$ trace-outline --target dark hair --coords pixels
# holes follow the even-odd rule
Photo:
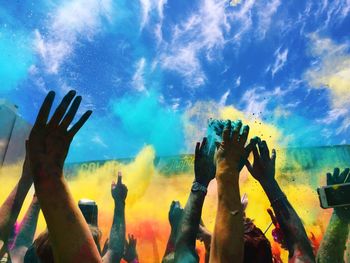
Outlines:
[[[273,261],[271,246],[269,241],[264,234],[260,229],[256,227],[252,220],[245,218],[244,223],[245,232],[244,235],[244,263],[272,263]]]
[[[34,242],[32,246],[27,251],[24,259],[24,263],[54,263],[54,259],[51,244],[49,237],[49,233],[46,229],[44,232],[40,234]],[[99,243],[102,235],[101,231],[95,226],[93,226],[89,225],[90,231],[92,235],[99,252],[101,252],[100,245]]]

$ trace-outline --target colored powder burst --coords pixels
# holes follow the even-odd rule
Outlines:
[[[102,243],[108,237],[113,217],[113,202],[110,191],[112,180],[116,180],[116,172],[120,170],[123,174],[123,181],[129,189],[126,207],[127,233],[134,233],[138,239],[138,249],[140,260],[144,262],[160,262],[165,250],[166,243],[170,232],[170,227],[168,221],[168,210],[172,200],[179,200],[184,207],[193,181],[193,173],[163,175],[154,167],[155,151],[152,146],[145,146],[139,153],[133,161],[127,164],[114,161],[108,162],[92,172],[84,170],[79,171],[76,177],[69,180],[69,185],[76,203],[80,198],[87,198],[95,200],[99,207],[99,225],[103,233]],[[273,136],[265,138],[269,144],[277,148],[277,171],[276,176],[283,190],[305,225],[307,232],[317,247],[327,226],[331,211],[320,209],[316,191],[317,184],[322,185],[325,181],[325,166],[329,166],[328,161],[334,161],[334,157],[330,159],[315,172],[304,169],[303,161],[291,159],[292,153],[279,147],[279,133],[275,127],[245,118],[237,111],[231,107],[225,107],[218,113],[222,118],[239,119],[251,126],[251,134],[272,134]],[[270,207],[269,202],[259,183],[252,178],[244,167],[240,176],[241,194],[247,193],[249,202],[246,212],[248,217],[252,218],[257,226],[264,231],[271,221],[266,209]],[[18,164],[10,166],[3,167],[1,171],[0,182],[2,189],[0,193],[0,200],[4,200],[18,180],[20,175],[22,166]],[[216,206],[217,200],[215,179],[210,185],[203,209],[202,218],[208,229],[212,231],[215,221]],[[287,263],[287,252],[283,250],[273,242],[270,228],[266,235],[270,239],[275,253],[280,254],[282,259]],[[22,218],[31,200],[32,191],[30,191],[19,218]],[[37,234],[44,230],[45,226],[44,219],[41,214]],[[196,244],[203,261],[204,252],[202,244]],[[309,158],[305,155],[302,160],[309,162]],[[310,172],[316,178],[310,179]]]

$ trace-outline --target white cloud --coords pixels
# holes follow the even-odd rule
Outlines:
[[[167,69],[175,71],[185,77],[186,83],[191,86],[200,86],[204,84],[206,79],[199,58],[199,53],[204,52],[208,60],[212,60],[212,53],[217,49],[223,48],[225,41],[224,32],[230,30],[230,25],[227,20],[227,15],[225,11],[225,6],[228,1],[216,0],[203,0],[199,8],[192,13],[186,20],[174,25],[173,30],[172,39],[168,42],[164,42],[161,54],[159,59],[162,66]]]
[[[253,88],[246,91],[243,95],[241,99],[241,103],[244,103],[245,106],[243,111],[247,114],[258,114],[265,113],[267,105],[269,101],[268,97],[266,96],[267,92],[265,88],[263,87],[256,87],[258,88]]]
[[[231,91],[229,90],[227,90],[222,96],[219,102],[219,106],[224,107],[226,105],[227,99],[230,94]]]
[[[154,10],[156,10],[158,14],[159,19],[162,20],[163,20],[164,16],[164,12],[163,11],[164,7],[167,3],[167,0],[139,0],[141,6],[142,14],[141,25],[141,29],[143,29],[145,25],[149,22],[150,13]]]
[[[92,142],[96,144],[105,148],[108,148],[108,146],[99,135],[95,135],[91,140],[91,142]]]
[[[258,13],[259,20],[258,29],[258,33],[262,39],[263,38],[264,38],[270,26],[273,15],[277,12],[279,5],[280,7],[281,1],[279,0],[272,0],[272,1],[265,3],[261,2],[263,6],[260,6]]]
[[[239,76],[236,80],[235,85],[236,83],[236,87],[239,87],[241,83],[241,76]]]
[[[268,90],[264,87],[261,86],[252,88],[247,90],[243,95],[240,102],[244,107],[243,111],[247,114],[261,114],[266,117],[270,113],[267,107],[270,102],[272,101],[276,102],[277,100],[282,98],[294,90],[293,80],[290,85],[285,88],[282,88],[278,86],[272,90]],[[284,108],[280,107],[279,110],[286,110],[287,107]]]
[[[281,51],[281,47],[279,47],[275,52],[275,62],[271,69],[271,73],[274,78],[274,76],[275,74],[282,69],[287,61],[288,53],[288,49]]]
[[[186,84],[192,86],[194,84],[198,86],[205,84],[206,78],[200,59],[204,58],[209,62],[221,59],[222,51],[228,43],[232,46],[233,51],[241,45],[241,39],[246,33],[250,32],[254,37],[263,38],[270,27],[272,22],[273,16],[277,12],[281,2],[280,0],[271,0],[263,3],[255,0],[233,1],[234,5],[230,5],[230,1],[224,0],[201,0],[197,8],[184,19],[174,24],[171,36],[169,40],[164,40],[162,35],[160,26],[156,27],[155,32],[160,44],[158,61],[163,68],[174,71],[183,76]],[[284,50],[278,59],[275,69],[275,73],[283,67],[288,51]],[[182,56],[189,55],[187,60]],[[253,22],[253,16],[257,18]]]
[[[161,63],[164,68],[175,71],[179,73],[185,77],[186,82],[189,86],[194,87],[200,86],[204,84],[206,79],[204,72],[202,71],[200,62],[197,57],[196,48],[189,44],[188,46],[180,47],[175,54],[170,54],[166,56],[163,56]]]
[[[53,74],[58,73],[60,66],[64,61],[68,57],[72,54],[79,37],[90,40],[101,30],[103,19],[111,21],[112,17],[112,0],[76,0],[72,1],[66,1],[54,11],[47,27],[47,35],[45,35],[37,29],[35,31],[35,46],[45,65],[48,72]]]
[[[311,45],[310,48],[311,55],[314,57],[315,61],[305,73],[305,79],[308,81],[310,88],[317,89],[327,89],[329,92],[330,109],[325,118],[319,120],[320,123],[331,124],[339,120],[341,123],[337,131],[339,133],[346,131],[350,126],[350,117],[349,119],[350,111],[349,107],[350,101],[350,53],[349,55],[350,46],[348,43],[338,44],[334,43],[330,38],[322,38],[318,35],[314,33],[309,36]]]
[[[136,70],[134,75],[132,79],[132,85],[137,91],[141,92],[146,90],[144,80],[144,71],[146,63],[146,62],[145,58],[141,58],[137,63]]]
[[[324,27],[328,27],[330,23],[339,23],[343,21],[346,18],[350,11],[350,1],[348,0],[335,0],[331,1],[323,1],[322,6],[321,4],[318,12],[317,12],[319,15],[323,13],[326,13],[326,18],[324,21]]]

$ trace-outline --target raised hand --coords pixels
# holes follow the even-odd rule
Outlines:
[[[137,243],[137,239],[132,235],[129,234],[128,237],[129,241],[126,242],[126,246],[125,251],[123,258],[128,262],[134,262],[138,257],[136,247]]]
[[[115,202],[122,202],[124,203],[127,196],[128,190],[125,184],[122,183],[122,176],[120,172],[118,174],[118,180],[116,185],[114,181],[113,180],[111,187],[111,193],[113,198]]]
[[[350,183],[350,169],[348,168],[347,168],[341,172],[340,172],[339,168],[335,168],[333,174],[329,173],[327,173],[327,184],[328,186],[333,185],[346,183]],[[350,206],[346,206],[344,207],[336,207],[335,206],[334,211],[339,217],[339,218],[347,222],[350,222]]]
[[[181,207],[181,205],[179,201],[172,201],[169,211],[168,216],[169,222],[173,230],[176,230],[183,215],[183,211],[185,210]]]
[[[215,157],[217,166],[220,166],[221,169],[233,171],[236,173],[239,173],[243,167],[252,146],[251,145],[245,146],[249,132],[249,126],[244,126],[241,134],[240,132],[242,125],[241,121],[239,121],[233,125],[233,132],[232,129],[231,120],[228,120],[223,131],[222,139],[221,143],[217,145],[218,148]],[[233,178],[225,178],[231,180]],[[229,173],[223,173],[226,174],[231,174]],[[222,175],[222,173],[219,174]]]
[[[268,147],[266,143],[266,141],[260,141],[260,139],[257,140],[259,140],[258,145],[258,149],[256,145],[255,145],[252,150],[254,158],[254,161],[252,166],[248,160],[246,162],[246,166],[249,171],[253,177],[261,183],[273,181],[275,177],[275,166],[276,156],[276,152],[273,148],[270,158],[270,152]],[[259,147],[259,152],[258,150]]]
[[[51,91],[45,99],[41,107],[29,137],[26,147],[29,153],[30,167],[32,174],[36,193],[48,227],[55,262],[101,262],[101,258],[88,226],[81,212],[72,197],[67,183],[63,176],[63,166],[71,143],[75,135],[91,115],[92,111],[85,112],[81,118],[70,128],[69,128],[77,112],[82,99],[80,96],[75,97],[76,91],[70,91],[63,99],[49,120],[50,111],[55,97],[55,93]]]
[[[30,165],[33,173],[33,182],[48,179],[54,177],[62,177],[62,171],[65,159],[67,155],[71,143],[75,135],[91,115],[92,111],[85,112],[81,118],[68,130],[76,114],[82,99],[81,95],[76,97],[75,98],[76,92],[72,90],[64,97],[49,121],[48,119],[55,95],[53,91],[49,92],[42,105],[29,137],[27,144],[27,148],[29,152]],[[69,107],[71,103],[73,104]]]
[[[215,147],[209,147],[208,142],[206,137],[204,137],[202,141],[202,143],[197,142],[195,152],[194,168],[195,172],[195,182],[197,182],[206,187],[208,186],[211,180],[215,178],[215,174],[216,168],[214,161],[214,159]]]

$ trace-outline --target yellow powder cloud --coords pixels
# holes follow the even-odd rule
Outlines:
[[[312,41],[311,50],[312,55],[320,59],[320,63],[308,70],[305,75],[312,88],[322,88],[326,87],[330,90],[332,106],[337,108],[347,106],[350,101],[350,55],[347,51],[349,47],[344,44],[337,44],[328,38],[321,38],[316,34],[310,34],[310,40]]]

